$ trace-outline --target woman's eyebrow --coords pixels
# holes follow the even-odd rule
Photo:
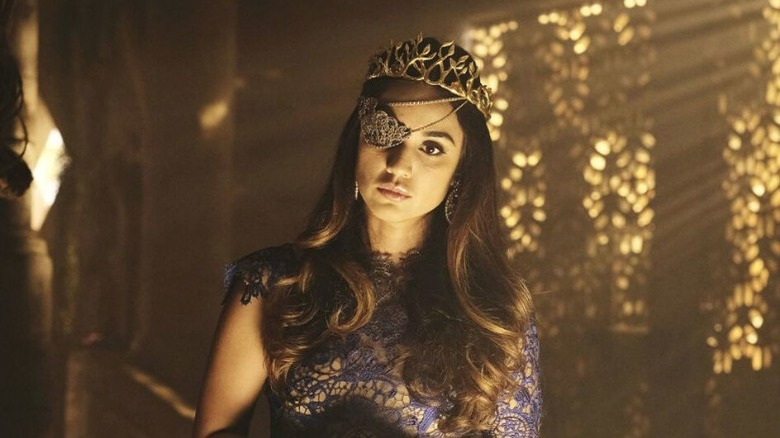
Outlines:
[[[454,139],[453,139],[451,135],[445,132],[441,131],[425,131],[424,130],[423,135],[430,137],[442,138],[447,140],[454,145],[455,145]]]

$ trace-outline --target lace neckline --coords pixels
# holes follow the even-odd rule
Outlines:
[[[409,267],[421,254],[421,248],[414,248],[399,254],[392,254],[387,252],[373,251],[369,252],[369,264],[370,276],[376,288],[377,299],[376,306],[391,300],[398,296],[399,291],[404,288],[411,274]]]
[[[399,254],[393,254],[388,252],[376,251],[371,251],[369,254],[370,262],[373,267],[378,267],[393,271],[398,270],[403,270],[414,260],[421,254],[421,247],[416,247]]]

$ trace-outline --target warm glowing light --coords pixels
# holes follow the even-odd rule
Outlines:
[[[714,325],[713,330],[717,334],[725,324],[727,337],[713,353],[713,371],[717,373],[719,369],[728,372],[731,360],[747,360],[753,370],[758,371],[769,366],[771,360],[766,357],[772,350],[771,341],[759,331],[765,326],[769,307],[764,296],[769,285],[778,272],[778,265],[775,261],[780,253],[780,244],[775,250],[775,225],[780,219],[780,159],[780,131],[777,126],[778,114],[774,111],[769,119],[761,110],[751,107],[738,109],[726,117],[732,130],[723,151],[723,158],[729,166],[729,172],[723,185],[730,203],[731,217],[727,224],[726,235],[732,245],[731,259],[736,269],[731,294],[719,304],[724,313],[722,320]],[[766,97],[767,103],[773,106],[780,97],[772,84],[780,73],[780,69],[773,67]],[[767,18],[780,24],[780,15],[776,17],[770,14]],[[773,35],[768,41],[774,41],[779,35]]]
[[[519,153],[514,154],[513,159],[512,158],[513,163],[520,167],[524,167],[528,164],[526,155],[521,152],[517,152]]]
[[[494,92],[498,91],[499,87],[499,80],[496,74],[490,74],[485,77],[484,81],[485,85],[491,88]]]
[[[764,320],[762,315],[761,312],[756,309],[751,309],[749,312],[749,316],[751,323],[755,328],[760,329],[763,325]]]
[[[752,355],[751,366],[754,371],[758,371],[761,370],[762,366],[762,351],[761,349],[757,349]]]
[[[535,166],[539,164],[541,157],[541,150],[537,150],[528,155],[527,160],[529,166]]]
[[[754,277],[758,276],[765,268],[764,262],[761,258],[757,258],[750,264],[749,271],[750,275]]]
[[[164,403],[168,405],[182,417],[192,421],[195,417],[195,409],[181,396],[173,389],[159,381],[150,375],[132,366],[125,366],[124,371],[135,381],[147,389]]]
[[[201,109],[199,114],[199,118],[201,129],[205,132],[212,131],[221,125],[229,114],[229,103],[227,99],[223,99],[210,104]]]
[[[634,235],[631,239],[631,251],[637,254],[640,254],[642,251],[644,243],[642,236],[638,235]]]
[[[611,151],[611,146],[609,142],[605,140],[600,140],[595,143],[594,148],[601,154],[605,156],[609,154]]]
[[[630,27],[625,29],[625,30],[621,32],[618,38],[618,43],[622,46],[624,46],[628,44],[634,38],[635,34],[635,32],[633,28]]]
[[[729,332],[729,340],[732,344],[733,343],[737,342],[742,336],[742,327],[741,327],[737,325],[733,327],[732,327],[730,331]]]
[[[469,33],[473,41],[472,50],[482,70],[483,82],[494,90],[494,108],[488,123],[491,139],[509,150],[513,166],[507,169],[507,173],[501,180],[500,188],[508,194],[507,201],[501,208],[500,213],[513,244],[508,251],[510,258],[519,252],[539,250],[538,239],[542,231],[537,222],[545,220],[546,215],[543,209],[545,202],[544,190],[540,185],[542,171],[540,145],[532,139],[528,144],[521,142],[524,150],[517,150],[514,145],[508,145],[501,142],[505,115],[511,106],[510,98],[502,93],[502,84],[509,80],[511,59],[505,48],[504,34],[518,29],[518,22],[513,20],[493,24],[473,30]],[[565,17],[558,13],[540,14],[537,18],[541,24],[565,22]]]
[[[591,167],[597,170],[604,170],[606,166],[606,161],[603,156],[597,155],[593,154],[590,159],[590,163]]]
[[[592,9],[591,5],[586,5],[588,4],[581,6],[580,11],[581,14],[586,17],[592,15]]]
[[[654,217],[654,211],[649,209],[642,211],[639,216],[637,222],[637,224],[641,227],[645,227],[649,225],[652,221]]]
[[[573,41],[579,40],[582,36],[583,35],[586,28],[585,23],[581,21],[580,20],[569,32],[569,38]]]
[[[745,337],[748,343],[752,344],[756,344],[758,341],[758,335],[755,331],[751,331],[753,332],[747,334]]]
[[[613,30],[617,33],[622,32],[628,24],[630,20],[629,15],[625,13],[621,13],[615,20],[613,26]]]
[[[500,127],[503,123],[503,115],[498,112],[493,112],[495,113],[492,113],[490,118],[490,122],[493,126]]]
[[[60,178],[63,170],[69,163],[69,158],[65,152],[64,141],[60,131],[55,128],[50,131],[40,155],[32,171],[34,179],[33,184],[33,197],[31,209],[31,228],[37,231],[41,228],[50,209],[56,199],[60,186]]]
[[[580,55],[584,53],[588,50],[591,41],[589,37],[585,36],[578,40],[575,44],[573,49],[576,54]]]
[[[736,360],[741,360],[743,356],[743,351],[740,345],[736,343],[735,343],[730,346],[729,351],[730,358],[732,358]]]

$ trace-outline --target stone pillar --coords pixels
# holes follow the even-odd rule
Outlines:
[[[56,408],[60,400],[58,384],[60,375],[52,339],[53,312],[51,286],[52,266],[46,243],[31,227],[31,193],[29,190],[17,199],[0,199],[0,317],[0,426],[3,436],[43,437],[55,435],[60,423]],[[29,96],[25,116],[32,142],[38,142],[35,122],[37,94],[36,60],[37,50],[37,2],[30,0],[17,3],[12,27],[11,38],[14,53],[19,60],[25,94]],[[29,145],[24,158],[27,163],[34,163],[35,158],[40,151]],[[5,125],[0,128],[4,142],[11,133],[12,126]],[[4,91],[11,85],[3,83]]]
[[[54,380],[58,375],[52,364],[53,347],[51,342],[52,314],[50,281],[52,268],[45,241],[29,230],[29,205],[26,198],[15,200],[0,199],[0,298],[2,302],[0,309],[0,351],[3,357],[0,369],[0,423],[5,434],[9,436],[48,436],[55,421],[51,406],[53,400],[59,397],[54,391]]]
[[[228,260],[230,236],[229,223],[231,209],[230,168],[233,139],[233,95],[236,59],[236,2],[165,2],[149,1],[146,5],[145,29],[142,34],[141,62],[146,116],[141,151],[143,209],[142,216],[141,266],[136,338],[132,348],[133,356],[153,373],[194,401],[196,397],[218,311],[223,264]]]

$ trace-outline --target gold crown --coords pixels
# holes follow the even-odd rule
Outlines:
[[[452,41],[441,43],[434,38],[425,37],[419,34],[416,38],[395,44],[391,41],[388,48],[369,59],[369,68],[366,80],[383,77],[422,81],[431,85],[437,86],[465,99],[477,107],[487,120],[490,116],[490,111],[493,105],[491,88],[481,84],[476,63],[469,53]]]

